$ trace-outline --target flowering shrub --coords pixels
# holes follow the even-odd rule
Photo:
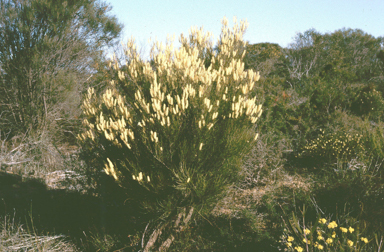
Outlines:
[[[126,66],[120,67],[118,61],[111,62],[111,68],[115,73],[116,78],[110,81],[110,85],[103,94],[96,94],[93,88],[89,89],[82,106],[85,117],[83,122],[85,130],[78,138],[92,161],[90,165],[95,173],[105,173],[114,179],[119,185],[127,190],[127,195],[132,202],[141,204],[145,210],[163,219],[177,219],[176,223],[188,222],[195,208],[199,205],[200,213],[210,210],[223,190],[236,179],[242,158],[250,149],[258,135],[254,130],[255,124],[262,112],[261,106],[252,95],[253,86],[260,76],[251,70],[244,70],[245,43],[242,38],[247,26],[246,22],[235,23],[233,30],[228,28],[227,20],[223,19],[222,31],[215,51],[209,33],[204,34],[202,29],[192,28],[189,37],[180,36],[181,48],[173,49],[172,41],[168,40],[165,46],[158,42],[153,44],[149,62],[141,59],[133,39],[129,40],[125,50]]]
[[[351,134],[342,132],[338,132],[329,134],[325,134],[325,132],[320,129],[321,132],[319,136],[304,146],[302,151],[297,157],[309,157],[318,160],[333,162],[340,160],[344,161],[348,161],[360,154],[364,152],[364,147],[362,139],[362,135],[358,134]]]
[[[295,217],[294,220],[290,222],[288,227],[280,242],[285,246],[285,251],[295,251],[299,252],[306,251],[371,251],[372,248],[367,245],[371,240],[359,233],[359,229],[350,226],[344,227],[337,224],[336,221],[331,221],[321,217],[314,226],[301,226]]]
[[[368,86],[361,89],[357,94],[353,102],[352,101],[351,111],[358,115],[363,116],[370,119],[378,120],[382,120],[383,116],[384,106],[384,101],[382,93],[373,87]]]

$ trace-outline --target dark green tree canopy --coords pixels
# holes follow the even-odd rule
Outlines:
[[[0,91],[1,101],[0,106],[3,113],[0,119],[3,128],[23,131],[40,127],[46,120],[49,114],[57,113],[58,108],[54,106],[62,102],[67,93],[79,88],[94,71],[94,63],[101,60],[103,56],[103,49],[113,44],[121,31],[122,27],[115,18],[108,15],[110,7],[104,3],[94,0],[73,0],[67,1],[57,0],[0,0]]]
[[[286,65],[282,63],[285,61],[284,53],[284,49],[277,44],[271,43],[259,43],[257,44],[247,44],[247,51],[245,59],[244,58],[246,68],[257,69],[255,70],[260,71],[261,76],[274,75],[284,75],[284,70],[282,66]]]
[[[289,45],[287,52],[287,56],[289,60],[289,68],[292,78],[302,79],[302,77],[317,76],[331,78],[341,78],[350,82],[361,81],[366,81],[381,72],[382,63],[380,58],[383,42],[383,38],[379,37],[377,38],[364,32],[359,29],[349,29],[344,28],[331,33],[327,33],[323,35],[313,29],[297,34],[293,43]]]

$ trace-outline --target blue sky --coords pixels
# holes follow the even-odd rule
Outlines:
[[[122,41],[126,42],[132,35],[136,40],[137,46],[149,50],[148,38],[166,41],[167,34],[176,36],[176,40],[181,33],[188,34],[190,26],[204,27],[205,31],[213,32],[216,42],[220,33],[221,25],[221,20],[225,15],[232,25],[232,19],[235,15],[238,20],[247,19],[249,23],[244,39],[252,44],[263,42],[276,43],[284,47],[293,41],[295,34],[313,28],[322,33],[331,32],[343,28],[360,29],[376,37],[384,35],[384,0],[267,0],[263,1],[257,0],[243,1],[239,0],[235,1],[223,0],[219,1],[203,0],[151,0],[105,0],[113,7],[111,14],[116,16],[120,22],[125,25]]]

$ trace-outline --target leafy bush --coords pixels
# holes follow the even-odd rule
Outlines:
[[[384,107],[384,101],[382,93],[374,88],[373,86],[369,85],[358,91],[352,104],[351,110],[356,114],[370,119],[374,119],[375,121],[383,119]]]
[[[361,125],[361,130],[363,134],[364,138],[363,139],[365,145],[365,149],[370,150],[370,155],[372,158],[379,159],[384,159],[384,123],[380,122],[376,124],[366,120]]]
[[[315,119],[318,124],[323,125],[327,124],[332,118],[335,111],[339,109],[344,110],[350,107],[351,90],[350,86],[341,80],[336,80],[330,81],[325,79],[319,78],[314,78],[308,81],[308,90],[302,95],[309,95],[310,99],[311,117]]]
[[[320,133],[317,138],[311,141],[306,145],[303,148],[302,152],[297,157],[306,157],[312,159],[314,163],[322,163],[326,162],[330,163],[341,162],[347,162],[358,155],[364,153],[364,145],[362,141],[362,135],[358,134],[353,134],[342,132],[338,132],[327,134],[320,128]]]
[[[258,136],[254,131],[255,123],[262,113],[261,105],[249,94],[260,75],[250,70],[244,71],[245,42],[241,39],[247,26],[246,22],[236,23],[233,29],[229,29],[224,18],[221,36],[215,51],[210,38],[210,34],[194,28],[191,31],[189,38],[180,37],[181,45],[180,49],[173,50],[172,42],[168,41],[166,45],[153,43],[150,61],[143,61],[137,51],[133,39],[128,42],[125,52],[127,64],[122,71],[116,59],[111,66],[116,76],[102,95],[96,94],[93,88],[89,89],[82,107],[85,115],[84,124],[86,131],[78,136],[82,144],[96,182],[106,174],[114,178],[115,182],[125,189],[128,200],[135,204],[140,204],[153,219],[161,218],[163,222],[155,227],[145,249],[150,249],[157,241],[159,234],[166,230],[170,222],[175,222],[174,231],[181,231],[189,222],[196,208],[200,215],[210,212],[225,188],[237,179],[242,159],[248,153]],[[161,242],[165,247],[169,247],[175,237],[170,232],[169,238]]]

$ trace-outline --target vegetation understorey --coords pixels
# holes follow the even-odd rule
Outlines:
[[[297,35],[286,49],[271,43],[250,44],[242,39],[248,23],[234,21],[234,28],[229,28],[227,19],[222,20],[222,31],[217,43],[201,29],[192,28],[188,37],[180,36],[180,47],[175,50],[170,39],[165,45],[153,43],[149,59],[142,58],[133,39],[110,60],[105,55],[105,50],[115,46],[122,28],[115,18],[108,15],[109,7],[96,1],[14,1],[0,0],[0,251],[299,251],[384,251],[384,39],[374,37],[360,30],[344,29],[322,35],[313,29]]]

